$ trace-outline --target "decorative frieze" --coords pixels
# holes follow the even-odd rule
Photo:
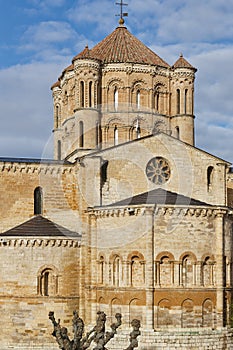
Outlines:
[[[81,242],[80,240],[68,239],[69,238],[64,239],[60,239],[54,238],[56,239],[46,238],[13,238],[5,237],[0,239],[0,247],[61,247],[76,248],[81,246]]]

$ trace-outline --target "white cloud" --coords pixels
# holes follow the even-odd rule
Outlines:
[[[0,156],[23,157],[40,157],[43,151],[44,146],[51,135],[53,124],[52,100],[50,88],[52,82],[55,82],[57,77],[60,73],[64,66],[64,61],[62,65],[37,63],[25,65],[18,65],[0,71],[0,80],[3,87],[0,96],[0,101],[1,109],[0,114],[1,118],[0,141]]]

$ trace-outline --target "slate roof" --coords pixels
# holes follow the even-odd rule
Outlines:
[[[161,188],[159,188],[154,190],[147,192],[142,193],[137,195],[112,204],[110,205],[113,206],[121,206],[132,205],[153,204],[173,205],[202,206],[212,206],[202,201],[201,201],[175,193],[176,192],[167,191]]]
[[[76,232],[71,231],[59,225],[40,215],[36,215],[31,219],[5,232],[0,234],[0,237],[4,236],[11,237],[9,236],[20,237],[61,237],[63,236],[69,238],[81,238],[81,235]]]
[[[79,54],[75,56],[73,60],[77,59],[88,58],[98,59],[104,63],[134,63],[156,65],[168,68],[170,66],[162,59],[133,35],[129,32],[125,26],[118,26],[114,31],[95,46],[91,50],[87,47]]]

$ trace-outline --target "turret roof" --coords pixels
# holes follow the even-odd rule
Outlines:
[[[188,68],[193,70],[196,71],[197,69],[190,64],[183,56],[183,54],[180,54],[180,56],[178,60],[177,60],[173,66],[173,68]]]

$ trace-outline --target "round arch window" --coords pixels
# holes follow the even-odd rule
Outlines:
[[[146,174],[149,180],[155,184],[160,185],[161,185],[165,183],[169,180],[171,171],[170,170],[169,164],[167,160],[165,158],[161,157],[154,157],[147,163],[146,170]]]

